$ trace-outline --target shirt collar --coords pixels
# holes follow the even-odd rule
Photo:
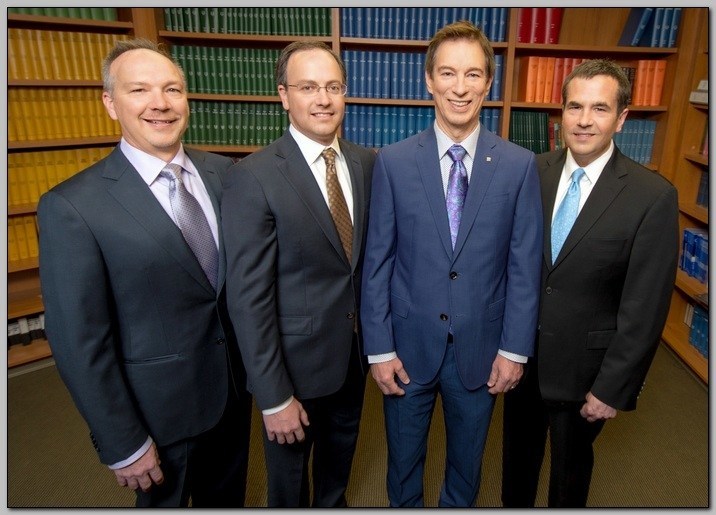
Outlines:
[[[455,142],[441,129],[435,120],[434,125],[438,148],[438,154],[441,159],[452,145],[457,144],[461,145],[466,150],[467,154],[474,160],[475,156],[477,143],[481,124],[479,123],[473,132],[469,135],[461,142]]]
[[[162,169],[166,166],[166,162],[135,147],[122,138],[120,141],[120,149],[134,167],[145,182],[150,185],[156,180]],[[196,170],[186,154],[182,145],[180,145],[180,149],[171,161],[171,162],[179,165],[189,173],[194,174]]]
[[[601,174],[604,168],[614,153],[614,142],[611,140],[609,149],[603,154],[589,164],[580,168],[584,169],[586,176],[591,184],[594,184]],[[563,170],[563,174],[566,174],[569,179],[574,171],[580,167],[576,162],[572,154],[570,149],[568,149],[567,156]]]
[[[311,166],[320,156],[324,149],[329,147],[334,149],[337,155],[340,156],[341,154],[337,136],[334,136],[333,142],[327,146],[317,142],[309,138],[299,131],[291,124],[289,127],[289,131],[296,142],[307,163]]]

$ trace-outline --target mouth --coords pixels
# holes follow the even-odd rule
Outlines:
[[[312,116],[323,119],[327,119],[332,117],[334,113],[330,112],[315,112],[317,113],[312,113]]]
[[[162,120],[144,119],[144,121],[150,124],[158,126],[167,126],[173,124],[177,120]]]
[[[467,107],[471,102],[471,101],[464,100],[466,101],[450,100],[449,99],[449,103],[454,107],[460,109]]]

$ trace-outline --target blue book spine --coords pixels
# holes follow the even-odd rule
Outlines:
[[[359,50],[361,51],[357,51],[358,68],[358,76],[356,92],[356,96],[363,98],[367,97],[366,96],[366,78],[367,72],[366,68],[367,62],[367,57],[366,55],[367,51]]]
[[[370,147],[375,147],[375,139],[376,123],[375,112],[376,106],[368,105],[365,110],[366,114],[365,115],[365,142],[366,140],[365,146]]]
[[[654,23],[652,28],[651,35],[650,44],[647,46],[653,47],[657,47],[661,30],[662,21],[663,21],[664,8],[656,8],[654,13],[653,18]]]
[[[387,54],[390,60],[390,98],[396,99],[400,99],[400,85],[401,81],[400,66],[400,53],[392,52]]]
[[[409,137],[416,133],[417,129],[417,108],[410,107],[406,107],[406,132],[404,137]],[[400,139],[404,139],[402,136]]]
[[[674,8],[668,7],[664,8],[663,15],[659,37],[657,46],[661,48],[667,47],[668,41],[673,15]]]
[[[415,75],[416,65],[415,54],[411,52],[407,52],[407,67],[408,73],[407,82],[407,86],[406,99],[416,99],[416,88]]]
[[[365,51],[365,71],[366,75],[364,81],[365,79],[365,98],[375,98],[376,96],[374,90],[375,83],[374,78],[376,69],[375,64],[376,51]]]
[[[496,54],[495,57],[495,70],[493,80],[490,91],[489,100],[498,101],[502,98],[501,92],[502,88],[502,78],[504,58],[504,54]]]
[[[507,21],[508,15],[508,9],[505,7],[500,8],[500,24],[499,35],[497,41],[500,42],[505,42],[506,40]]]
[[[392,54],[388,52],[379,52],[381,61],[380,64],[380,73],[378,78],[380,82],[380,98],[390,98],[391,92],[391,56]]]
[[[643,8],[631,8],[628,18],[626,22],[618,43],[619,46],[636,46],[638,45],[651,18],[653,13],[653,8],[649,7]]]
[[[489,39],[492,41],[499,41],[499,34],[500,12],[501,8],[497,7],[488,9],[490,10],[490,22]]]
[[[400,52],[399,55],[399,67],[398,74],[399,80],[398,99],[407,99],[408,89],[408,52]]]
[[[673,12],[669,34],[668,38],[667,47],[672,48],[676,46],[676,39],[678,32],[682,8],[678,7],[675,7]]]

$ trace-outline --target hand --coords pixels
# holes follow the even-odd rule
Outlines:
[[[401,396],[405,395],[405,391],[399,386],[395,380],[396,374],[402,383],[407,384],[410,382],[409,376],[403,367],[402,361],[397,357],[388,361],[379,363],[374,363],[370,365],[371,373],[381,391],[385,395],[396,395]]]
[[[294,398],[288,406],[279,412],[269,415],[263,415],[264,424],[269,440],[272,441],[276,440],[279,444],[299,442],[305,440],[305,433],[302,426],[310,426],[307,413],[303,408],[301,403]]]
[[[605,420],[615,418],[617,414],[617,410],[609,406],[598,399],[590,392],[586,396],[586,402],[582,407],[580,411],[581,416],[589,422],[594,422],[598,420]]]
[[[144,492],[148,492],[151,488],[153,483],[159,485],[163,483],[164,479],[163,473],[159,465],[161,462],[159,458],[155,443],[152,443],[150,447],[145,454],[133,463],[125,467],[114,470],[118,484],[123,487],[127,486],[133,490],[140,488]]]
[[[512,361],[503,356],[498,353],[493,363],[491,373],[488,379],[487,385],[491,394],[505,393],[516,387],[523,374],[523,364]]]

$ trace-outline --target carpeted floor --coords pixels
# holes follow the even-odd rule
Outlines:
[[[597,507],[709,507],[709,397],[707,387],[692,376],[669,350],[663,347],[658,352],[636,412],[623,413],[608,423],[596,443],[596,464],[588,505]],[[113,474],[100,464],[88,438],[87,431],[53,365],[19,374],[16,369],[8,373],[7,454],[7,507],[133,507],[134,493],[116,485]],[[386,453],[380,393],[370,378],[366,392],[366,404],[351,482],[347,493],[349,504],[356,507],[387,507],[385,488]],[[482,486],[477,503],[477,507],[500,507],[500,498],[502,401],[498,399],[484,457]],[[444,461],[442,416],[438,410],[433,422],[426,466],[425,496],[426,506],[436,506]],[[254,417],[247,501],[247,507],[265,507],[266,485],[260,436],[260,416]],[[546,506],[546,477],[549,469],[544,466],[537,506]]]

